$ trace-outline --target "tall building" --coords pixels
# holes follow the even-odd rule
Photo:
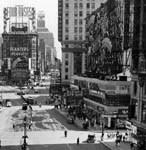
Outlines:
[[[107,0],[106,2],[101,4],[101,6],[94,11],[88,16],[86,18],[86,46],[87,50],[86,57],[86,77],[82,76],[75,76],[77,75],[71,77],[71,87],[82,90],[84,103],[88,111],[91,112],[90,117],[103,127],[110,128],[120,128],[125,126],[125,122],[128,118],[128,107],[130,103],[130,82],[127,81],[127,76],[122,75],[116,78],[117,74],[122,73],[123,63],[123,52],[125,51],[129,54],[129,30],[132,31],[129,27],[130,9],[130,1],[126,0]]]
[[[38,75],[38,36],[36,32],[35,19],[36,21],[35,10],[35,9],[31,7],[23,7],[22,5],[18,6],[4,8],[4,30],[2,35],[3,39],[2,56],[3,64],[2,69],[3,73],[7,78],[8,82],[14,82],[18,84],[25,83],[27,83],[29,79],[33,76]]]
[[[65,82],[69,82],[71,76],[75,74],[83,74],[85,71],[85,42],[84,44],[85,38],[85,31],[86,33],[85,26],[85,17],[88,15],[98,7],[99,7],[100,3],[104,1],[100,0],[58,0],[58,40],[61,42],[62,46],[62,81]]]
[[[131,36],[133,27],[132,26],[132,12],[130,12],[130,3],[129,1],[121,0],[108,0],[104,3],[102,3],[102,5],[98,8],[90,15],[86,18],[86,46],[87,50],[86,61],[86,72],[87,76],[92,77],[101,78],[99,79],[104,79],[108,76],[109,79],[117,79],[117,75],[121,74],[122,71],[124,75],[126,71],[126,70],[130,68],[131,50],[132,46],[128,44]],[[130,17],[131,18],[131,22],[127,21]],[[131,34],[128,33],[130,32]]]
[[[136,141],[134,141],[137,147],[137,149],[144,150],[146,150],[146,96],[145,98],[146,92],[146,51],[145,53],[146,47],[146,21],[145,23],[146,15],[146,1],[142,0],[134,0],[134,13],[133,32],[133,37],[132,56],[132,74],[131,93],[131,105],[129,108],[129,117],[131,120],[131,126],[133,126],[134,127],[133,134],[132,134],[135,140]]]
[[[53,63],[52,60],[48,60],[46,55],[49,51],[50,52],[49,50],[47,53],[48,48],[46,47],[52,47],[50,48],[54,49],[54,50],[52,50],[50,55],[52,55],[52,58],[56,52],[55,51],[54,45],[54,40],[53,33],[49,32],[48,28],[46,28],[45,23],[45,13],[42,11],[41,10],[38,14],[37,21],[37,30],[39,37],[39,49],[41,52],[41,70],[44,74],[46,70],[47,71],[48,66],[49,68],[48,64],[52,64]]]

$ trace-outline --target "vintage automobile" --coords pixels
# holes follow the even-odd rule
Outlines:
[[[82,124],[83,128],[84,129],[88,129],[89,125],[89,122],[87,121]]]
[[[73,124],[74,122],[74,117],[72,115],[68,115],[67,118],[67,123]]]
[[[29,104],[33,105],[34,104],[34,100],[33,97],[29,96],[26,101],[27,103],[28,104]]]
[[[7,100],[6,103],[6,107],[11,107],[12,106],[12,102],[9,100]]]
[[[22,110],[27,110],[28,103],[27,105],[27,103],[23,103],[22,106]]]
[[[87,139],[87,143],[94,143],[96,139],[95,138],[95,134],[91,135],[92,134],[89,134]]]

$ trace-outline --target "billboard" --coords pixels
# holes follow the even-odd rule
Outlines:
[[[33,13],[33,9],[35,8],[29,7],[23,7],[23,5],[18,5],[14,7],[8,7],[6,8],[8,12],[8,17],[17,17],[15,16],[22,17],[31,17]]]
[[[16,78],[20,80],[21,79],[25,79],[29,77],[28,75],[29,75],[29,51],[28,47],[12,47],[11,45],[10,49],[11,65],[11,76],[12,74],[11,78],[16,80]]]

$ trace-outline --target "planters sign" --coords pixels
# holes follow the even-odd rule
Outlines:
[[[27,47],[10,47],[10,51],[11,63],[11,68],[12,78],[17,78],[19,79],[28,78],[29,73],[28,66],[29,51]]]

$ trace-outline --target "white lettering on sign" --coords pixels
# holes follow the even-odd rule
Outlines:
[[[13,51],[18,52],[28,52],[29,51],[27,47],[10,47],[10,51],[13,52]]]
[[[29,17],[27,16],[32,16],[33,11],[32,7],[24,7],[21,5],[19,5],[15,7],[7,7],[8,13],[8,17],[14,17],[18,16],[21,17],[25,16]]]

